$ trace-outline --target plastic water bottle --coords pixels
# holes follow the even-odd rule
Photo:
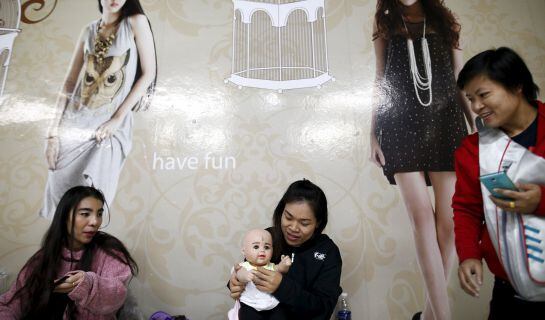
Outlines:
[[[348,305],[347,298],[348,294],[345,292],[343,292],[340,297],[339,306],[337,314],[337,320],[351,320],[351,312]]]

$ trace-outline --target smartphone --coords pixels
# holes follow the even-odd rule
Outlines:
[[[65,282],[66,279],[69,278],[69,275],[66,275],[62,277],[54,282],[53,286],[55,287],[64,282]]]
[[[507,200],[512,200],[512,199],[504,196],[494,191],[494,189],[505,189],[509,190],[518,191],[518,190],[513,182],[507,175],[505,171],[497,172],[480,176],[479,178],[481,182],[490,192],[494,197]]]

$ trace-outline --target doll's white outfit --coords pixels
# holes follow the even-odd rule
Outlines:
[[[258,311],[269,310],[274,308],[280,303],[277,299],[270,294],[258,290],[253,282],[248,282],[245,288],[240,297],[240,302],[241,302],[253,308]],[[239,265],[249,271],[258,269],[254,266],[247,261],[239,263]],[[275,271],[273,263],[269,263],[262,267],[271,271]]]

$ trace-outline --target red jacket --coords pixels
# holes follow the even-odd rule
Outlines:
[[[484,258],[491,272],[497,276],[507,280],[507,276],[501,264],[490,239],[485,221],[479,174],[479,147],[478,134],[472,134],[464,139],[455,153],[455,167],[457,179],[452,206],[454,210],[454,221],[455,243],[460,263],[469,258],[480,259]],[[532,151],[537,155],[545,158],[545,104],[538,102],[538,129],[536,145]],[[541,186],[541,201],[535,213],[536,215],[545,216],[545,186]]]

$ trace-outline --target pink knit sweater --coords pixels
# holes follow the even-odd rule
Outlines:
[[[102,250],[98,249],[94,256],[91,271],[86,272],[84,280],[69,293],[68,297],[75,302],[76,308],[76,318],[79,320],[95,320],[116,319],[116,313],[124,303],[126,295],[126,287],[131,277],[131,271],[129,266],[108,255]],[[11,289],[0,297],[0,319],[5,320],[20,319],[22,313],[20,299],[13,300],[9,305],[5,306],[3,304],[11,299],[16,290],[22,286],[27,276],[27,270],[23,269],[17,282],[12,284]],[[74,264],[64,260],[61,268],[58,273],[58,278],[64,276],[67,272],[76,270]],[[83,251],[73,252],[73,258],[77,260],[81,258]],[[63,254],[68,261],[70,258],[70,250],[64,249]]]

